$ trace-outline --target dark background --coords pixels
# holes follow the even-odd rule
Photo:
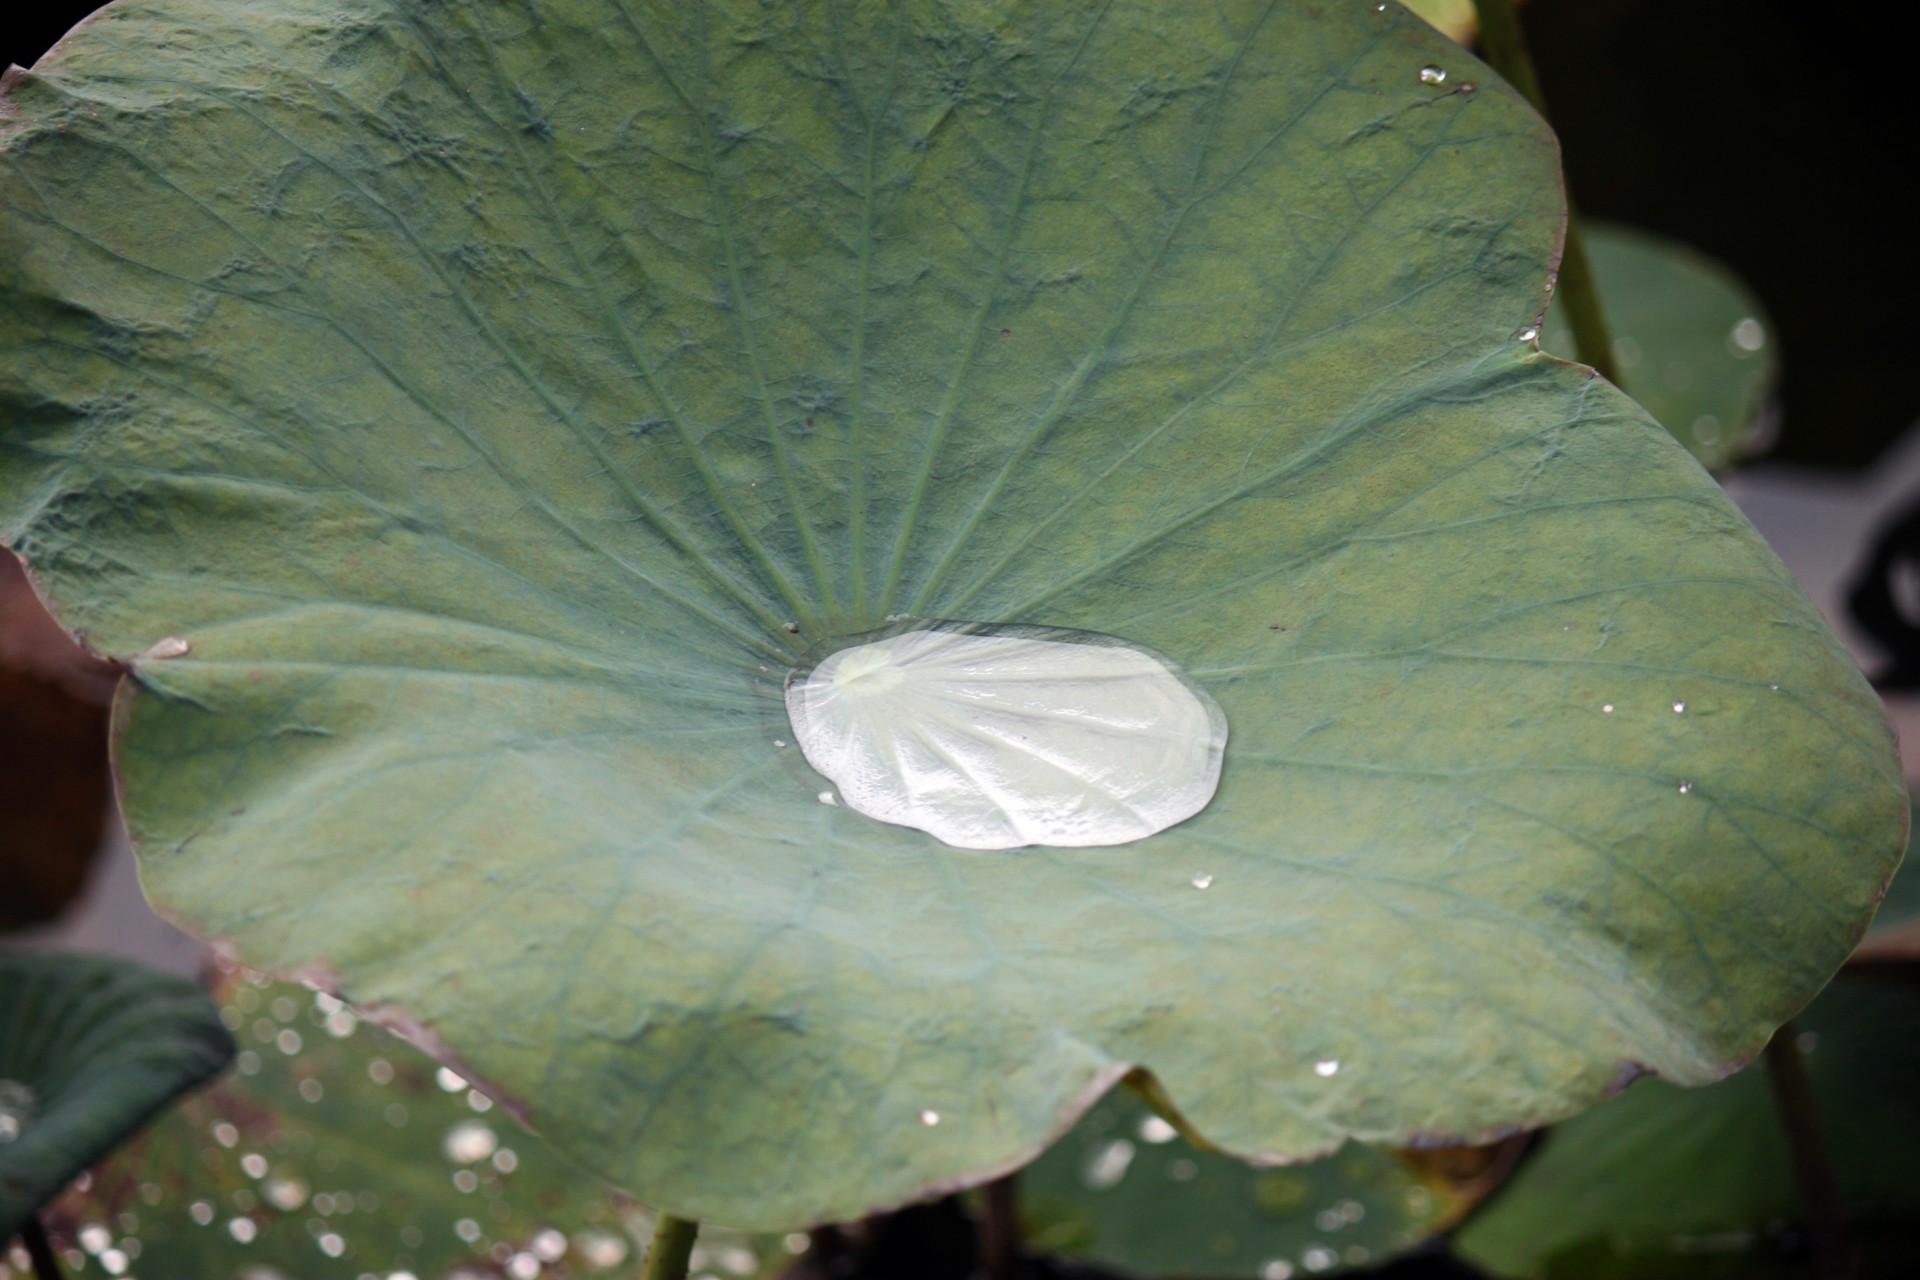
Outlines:
[[[1920,208],[1906,190],[1920,166],[1920,5],[1883,0],[1532,0],[1524,14],[1552,117],[1562,136],[1570,186],[1582,212],[1670,234],[1726,262],[1756,290],[1775,320],[1783,358],[1782,430],[1771,456],[1830,468],[1865,468],[1920,416]],[[0,29],[0,61],[29,65],[94,3],[54,0],[7,19]]]

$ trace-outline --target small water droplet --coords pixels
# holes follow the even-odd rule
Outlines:
[[[1214,883],[1214,876],[1209,873],[1200,873],[1192,877],[1191,882],[1194,888],[1201,890],[1206,890]]]
[[[1463,95],[1470,95],[1477,91],[1477,85],[1472,82],[1461,82],[1458,88],[1458,92]]]
[[[1739,321],[1734,327],[1731,334],[1731,341],[1739,353],[1748,354],[1756,353],[1765,346],[1767,338],[1764,326],[1757,318],[1747,317]]]
[[[1781,687],[1778,683],[1771,683],[1768,688],[1772,691],[1779,691]]]
[[[1527,325],[1518,330],[1514,335],[1514,340],[1523,343],[1535,342],[1539,336],[1539,330],[1537,326]]]
[[[1428,65],[1420,69],[1419,78],[1423,83],[1434,85],[1442,83],[1447,79],[1447,72],[1442,68],[1436,65]]]
[[[1338,1264],[1339,1258],[1335,1251],[1323,1245],[1314,1245],[1305,1250],[1302,1255],[1302,1263],[1309,1272],[1318,1272],[1327,1270]]]
[[[1677,714],[1683,714],[1686,709],[1686,705],[1684,701],[1677,701],[1672,704],[1672,711]]]
[[[229,1233],[235,1241],[243,1244],[251,1242],[257,1234],[257,1226],[250,1218],[242,1217],[237,1217],[230,1220],[227,1225]]]
[[[190,651],[190,643],[181,637],[169,636],[158,641],[150,647],[140,656],[148,660],[168,660],[186,656]]]
[[[435,1075],[435,1081],[439,1088],[446,1092],[456,1092],[468,1088],[468,1081],[452,1069],[443,1066],[437,1069]]]
[[[923,1109],[918,1114],[919,1121],[923,1126],[931,1128],[938,1125],[941,1121],[939,1112],[929,1109]]]
[[[1182,1158],[1174,1161],[1168,1168],[1168,1175],[1172,1180],[1180,1182],[1190,1182],[1198,1176],[1199,1170],[1197,1164],[1189,1159]]]
[[[1615,710],[1615,706],[1610,703],[1602,705],[1601,709],[1604,714],[1612,714]]]
[[[231,1148],[238,1144],[239,1132],[237,1128],[230,1123],[222,1121],[215,1124],[212,1129],[212,1134],[215,1139],[222,1147]]]
[[[517,1153],[510,1148],[503,1147],[494,1153],[491,1162],[496,1169],[504,1174],[511,1174],[517,1168],[518,1160]]]
[[[832,806],[837,805],[837,799],[835,795],[831,790],[823,791],[818,794],[818,799],[821,804]]]
[[[1313,1069],[1318,1076],[1325,1077],[1330,1077],[1336,1074],[1340,1068],[1339,1060],[1327,1059],[1316,1062]]]
[[[455,1235],[464,1242],[472,1244],[478,1241],[482,1233],[482,1229],[476,1220],[469,1218],[462,1218],[455,1223],[453,1229]]]
[[[777,749],[786,747],[787,744],[785,740],[780,738],[775,738],[772,743]]]
[[[249,1153],[243,1156],[240,1163],[243,1170],[248,1176],[257,1179],[262,1177],[267,1173],[268,1163],[264,1156],[257,1153]]]
[[[193,1203],[189,1208],[189,1214],[193,1221],[199,1225],[204,1226],[210,1225],[215,1215],[215,1208],[210,1202],[202,1200]]]
[[[1689,794],[1692,790],[1694,784],[1690,781],[1683,781],[1678,784],[1678,790],[1680,794]]]
[[[1291,1264],[1281,1259],[1273,1259],[1264,1264],[1260,1273],[1261,1280],[1290,1280],[1294,1273]]]

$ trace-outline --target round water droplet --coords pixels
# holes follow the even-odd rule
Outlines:
[[[1610,703],[1602,705],[1601,709],[1604,714],[1612,714],[1615,710],[1615,706]]]
[[[980,849],[1110,846],[1144,838],[1193,816],[1206,806],[1217,788],[1227,733],[1226,719],[1213,699],[1158,654],[1113,637],[1058,629],[923,622],[863,637],[795,670],[787,680],[786,701],[798,744],[812,766],[836,784],[847,806],[874,819],[920,829],[953,846]]]
[[[939,1112],[929,1109],[923,1109],[918,1114],[919,1123],[926,1127],[935,1127],[942,1121]]]
[[[1680,794],[1688,794],[1692,791],[1694,784],[1690,781],[1683,781],[1678,784],[1678,790]]]
[[[1293,1267],[1287,1261],[1280,1259],[1274,1259],[1265,1263],[1260,1272],[1261,1280],[1291,1280],[1294,1274]]]
[[[1747,317],[1739,321],[1734,327],[1731,334],[1732,345],[1740,354],[1751,354],[1757,352],[1765,346],[1767,338],[1764,326],[1757,318]]]
[[[1518,330],[1514,335],[1514,340],[1525,343],[1535,342],[1539,336],[1539,330],[1537,326],[1527,325]]]
[[[1330,1077],[1336,1074],[1340,1068],[1339,1060],[1328,1059],[1316,1062],[1313,1069],[1318,1076],[1325,1077]]]
[[[1206,890],[1213,884],[1214,878],[1211,873],[1201,873],[1193,876],[1191,882],[1194,888],[1201,890]]]
[[[1447,72],[1442,68],[1436,65],[1427,65],[1420,69],[1419,76],[1421,82],[1432,85],[1443,83],[1447,78]]]
[[[838,803],[835,795],[832,791],[828,790],[819,792],[817,798],[820,803],[825,805],[834,806]]]
[[[1686,705],[1684,701],[1677,701],[1672,704],[1672,709],[1674,713],[1679,714],[1685,713]]]

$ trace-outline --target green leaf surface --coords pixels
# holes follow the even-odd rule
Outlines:
[[[1778,378],[1777,333],[1757,298],[1726,266],[1677,240],[1629,227],[1583,218],[1582,227],[1623,388],[1661,422],[1706,466],[1718,469],[1739,459],[1759,430]],[[1548,312],[1539,343],[1543,349],[1572,356],[1576,346],[1562,307],[1556,303]]]
[[[1665,1274],[1679,1261],[1701,1272],[1716,1266],[1731,1274],[1747,1274],[1769,1254],[1768,1230],[1802,1218],[1801,1203],[1764,1068],[1756,1064],[1723,1083],[1690,1091],[1652,1080],[1550,1131],[1539,1150],[1455,1239],[1466,1256],[1503,1276],[1587,1277]],[[1920,1143],[1920,988],[1884,979],[1842,976],[1795,1021],[1851,1222],[1869,1233],[1897,1225],[1910,1232],[1920,1224],[1920,1195],[1913,1178],[1913,1152]]]
[[[1623,395],[1516,338],[1539,318],[1563,206],[1546,127],[1467,55],[1399,8],[1300,1],[1220,6],[662,3],[119,0],[9,86],[0,160],[0,526],[74,626],[135,667],[117,754],[147,890],[165,912],[261,966],[324,984],[478,1079],[580,1162],[676,1215],[773,1229],[852,1217],[1023,1165],[1129,1069],[1150,1070],[1195,1133],[1235,1154],[1302,1160],[1358,1139],[1467,1138],[1562,1117],[1603,1095],[1629,1063],[1703,1083],[1753,1054],[1841,961],[1901,846],[1906,800],[1880,707],[1782,567],[1688,455]],[[1231,732],[1218,794],[1196,818],[1124,847],[967,852],[822,802],[781,703],[792,663],[898,615],[1095,630],[1169,656],[1222,707]]]
[[[177,1096],[220,1071],[234,1051],[211,1000],[192,983],[108,957],[0,952],[0,1242],[11,1238],[36,1211],[87,1166],[124,1141]]]
[[[1329,1272],[1381,1262],[1427,1239],[1469,1202],[1460,1190],[1389,1153],[1351,1143],[1333,1156],[1292,1168],[1261,1168],[1193,1146],[1128,1091],[1116,1090],[1087,1113],[1071,1132],[1020,1175],[1021,1206],[1030,1245],[1090,1259],[1132,1275],[1249,1280]]]
[[[228,983],[219,1013],[241,1042],[236,1072],[172,1110],[134,1142],[94,1169],[90,1184],[61,1198],[51,1226],[56,1240],[88,1258],[77,1273],[126,1271],[167,1280],[256,1280],[264,1274],[346,1280],[368,1275],[551,1277],[631,1274],[653,1226],[647,1212],[565,1161],[451,1073],[324,996],[257,976]],[[774,1273],[790,1258],[779,1242],[708,1232],[702,1237],[695,1267],[713,1275],[748,1278]]]
[[[1850,957],[1853,961],[1906,961],[1920,959],[1920,867],[1913,856],[1912,828],[1906,855],[1890,880],[1866,933]]]

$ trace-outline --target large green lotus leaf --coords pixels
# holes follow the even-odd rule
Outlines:
[[[1551,135],[1519,99],[1411,14],[1365,4],[707,4],[123,1],[10,83],[5,132],[0,525],[72,625],[134,666],[117,755],[147,890],[164,911],[260,965],[332,988],[478,1079],[575,1158],[664,1209],[750,1228],[847,1218],[1022,1165],[1129,1069],[1150,1070],[1194,1131],[1234,1154],[1297,1160],[1361,1140],[1461,1139],[1565,1116],[1640,1068],[1699,1084],[1747,1059],[1840,963],[1900,849],[1906,802],[1880,707],[1784,570],[1683,449],[1613,388],[1517,337],[1538,320],[1563,213]],[[831,804],[792,741],[780,684],[791,662],[897,614],[1102,631],[1166,654],[1219,703],[1231,732],[1218,796],[1192,820],[1124,847],[965,852]]]
[[[131,1264],[139,1275],[224,1280],[291,1274],[307,1280],[351,1280],[372,1273],[443,1277],[630,1274],[653,1225],[645,1211],[569,1164],[448,1071],[326,997],[255,975],[227,983],[219,1014],[242,1043],[234,1073],[175,1107],[58,1201],[49,1216],[54,1241],[95,1257],[110,1275]],[[694,1267],[733,1278],[771,1274],[790,1258],[779,1243],[705,1232]]]
[[[1022,1213],[1032,1245],[1083,1257],[1141,1276],[1264,1278],[1269,1280],[1377,1263],[1426,1239],[1471,1203],[1464,1190],[1392,1154],[1353,1143],[1324,1159],[1293,1167],[1261,1168],[1194,1146],[1126,1090],[1117,1090],[1092,1108],[1068,1134],[1020,1175]]]
[[[177,1096],[219,1072],[235,1051],[210,998],[190,982],[108,957],[0,952],[0,1242],[12,1237],[38,1209],[87,1166],[126,1139]]]
[[[1583,219],[1585,240],[1623,386],[1707,466],[1719,469],[1739,459],[1760,428],[1778,376],[1777,344],[1774,327],[1752,292],[1724,265],[1678,241],[1628,227]],[[1576,343],[1559,304],[1548,311],[1540,342],[1546,350],[1574,355]]]
[[[1456,1239],[1467,1256],[1502,1275],[1635,1276],[1672,1269],[1698,1275],[1717,1263],[1729,1274],[1752,1275],[1768,1254],[1767,1229],[1802,1217],[1802,1207],[1765,1071],[1759,1064],[1720,1084],[1690,1091],[1652,1080],[1550,1131],[1540,1149]],[[1884,979],[1842,976],[1795,1022],[1851,1221],[1870,1238],[1895,1227],[1905,1232],[1906,1271],[1920,1212],[1912,1155],[1920,1139],[1920,988]]]

